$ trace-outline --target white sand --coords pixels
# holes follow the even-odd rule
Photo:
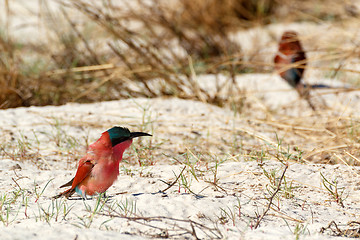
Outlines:
[[[167,230],[169,235],[176,238],[191,237],[189,233],[182,235],[186,231],[192,231],[190,223],[166,219],[159,221],[140,221],[143,225],[127,219],[109,217],[107,207],[117,203],[121,206],[128,205],[127,209],[137,209],[135,214],[130,216],[175,218],[185,220],[191,219],[208,227],[218,229],[213,231],[194,225],[198,237],[213,238],[218,237],[237,239],[241,236],[245,239],[285,239],[294,238],[293,231],[298,221],[307,227],[302,239],[330,239],[329,235],[319,234],[320,227],[324,227],[332,220],[345,225],[349,220],[357,220],[359,207],[358,168],[341,165],[319,165],[291,163],[286,175],[287,184],[292,183],[291,198],[280,197],[256,230],[251,229],[255,222],[256,213],[261,214],[266,207],[267,201],[263,197],[270,197],[267,188],[270,182],[265,176],[257,161],[246,161],[241,157],[228,158],[230,153],[235,154],[239,149],[232,150],[221,138],[231,138],[234,122],[236,129],[252,129],[243,116],[234,117],[233,111],[197,102],[177,99],[132,99],[89,104],[69,104],[57,107],[36,107],[0,110],[0,121],[2,142],[7,150],[18,149],[17,140],[26,138],[32,147],[27,154],[39,152],[36,157],[16,162],[6,155],[0,160],[1,168],[0,187],[2,196],[6,195],[9,200],[20,187],[23,195],[10,204],[9,226],[1,226],[0,235],[2,239],[45,239],[74,238],[78,235],[78,239],[121,238],[144,238],[163,233],[158,229],[148,226],[153,225]],[[160,144],[153,152],[152,156],[156,166],[140,167],[124,164],[118,180],[107,192],[110,199],[100,214],[96,214],[89,230],[81,224],[83,219],[87,225],[91,216],[86,210],[85,204],[94,208],[97,199],[91,199],[84,202],[76,198],[72,200],[59,199],[55,201],[50,198],[61,191],[57,188],[74,175],[76,163],[72,158],[82,156],[61,140],[61,147],[56,146],[54,139],[58,130],[64,139],[74,137],[80,141],[77,147],[84,146],[83,137],[89,135],[89,142],[96,140],[100,133],[114,125],[128,126],[133,130],[139,130],[140,126],[145,126],[144,130],[153,134],[152,145]],[[219,189],[207,182],[214,180],[214,163],[209,156],[204,156],[201,162],[195,163],[197,180],[192,175],[188,167],[184,174],[189,182],[191,193],[177,183],[164,194],[159,192],[167,187],[161,180],[172,183],[184,165],[170,165],[174,157],[182,161],[186,160],[179,154],[188,150],[195,151],[194,145],[198,145],[198,150],[210,148],[212,156],[227,160],[219,165],[217,175]],[[337,178],[340,188],[345,188],[344,196],[348,196],[344,202],[345,208],[340,207],[324,188],[321,182],[320,172],[330,180]],[[57,220],[54,215],[47,222],[41,208],[51,212],[56,210],[50,204],[64,204],[71,209],[65,220],[62,205]],[[284,167],[278,162],[264,160],[264,169],[270,172],[275,169],[279,178]],[[264,141],[259,141],[251,137],[239,136],[243,142],[264,145]],[[50,180],[52,180],[36,203],[35,185],[39,194]],[[274,134],[264,129],[264,138],[274,139]],[[134,161],[134,150],[130,149],[125,155],[125,159],[131,157]],[[225,213],[229,214],[221,225],[220,220]],[[142,143],[146,145],[151,140],[143,138]],[[28,205],[25,209],[23,198],[28,200]],[[147,110],[143,110],[138,106],[147,106]],[[4,204],[2,208],[4,212],[8,205]],[[240,218],[238,206],[242,206]],[[191,162],[197,160],[190,155]],[[233,214],[234,222],[228,217]],[[133,147],[139,148],[137,141]],[[37,145],[34,135],[39,139]],[[58,121],[59,127],[53,127]],[[118,213],[125,214],[118,208]]]

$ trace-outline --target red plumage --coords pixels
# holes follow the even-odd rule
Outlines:
[[[274,59],[275,67],[276,70],[279,71],[280,76],[290,84],[294,88],[298,87],[303,75],[305,69],[306,63],[306,56],[298,37],[297,33],[293,31],[287,31],[283,33],[279,45],[278,52]]]
[[[74,178],[60,187],[72,186],[68,189],[54,197],[57,198],[62,196],[69,197],[76,192],[85,197],[88,195],[92,195],[105,192],[115,181],[119,174],[119,163],[121,162],[124,151],[132,144],[133,138],[144,136],[151,136],[150,134],[139,132],[130,132],[128,129],[120,127],[113,127],[102,134],[100,138],[94,143],[90,145],[85,156],[80,159],[77,171]]]

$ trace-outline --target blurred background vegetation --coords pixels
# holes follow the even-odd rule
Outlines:
[[[54,9],[47,0],[31,1],[39,6],[39,13],[34,13],[39,20],[44,37],[39,41],[27,41],[32,38],[31,34],[26,38],[16,38],[9,26],[18,13],[10,0],[4,0],[1,4],[6,15],[0,23],[0,108],[6,108],[35,105],[58,105],[70,102],[90,102],[135,97],[173,96],[200,100],[219,105],[226,104],[227,99],[219,99],[208,94],[194,83],[194,76],[198,74],[224,74],[234,81],[235,75],[243,73],[269,71],[262,66],[249,65],[244,61],[241,47],[229,37],[231,33],[243,30],[275,23],[308,22],[320,23],[327,22],[340,23],[358,18],[358,10],[350,1],[330,0],[205,0],[153,1],[138,0],[134,1],[89,1],[81,0],[57,1],[58,8]]]

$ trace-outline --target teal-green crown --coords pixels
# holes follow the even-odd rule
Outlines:
[[[151,135],[146,133],[140,132],[130,132],[128,128],[116,126],[106,131],[109,133],[110,139],[112,143],[112,146],[114,146],[120,143],[133,138],[143,136],[151,136]]]

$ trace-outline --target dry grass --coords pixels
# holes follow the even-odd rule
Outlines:
[[[54,12],[45,1],[39,1],[40,11],[39,22],[45,29],[47,39],[38,43],[21,42],[6,30],[14,15],[11,3],[5,0],[7,17],[1,28],[0,41],[0,108],[35,105],[62,104],[70,101],[89,102],[140,96],[151,97],[168,95],[205,101],[221,105],[227,105],[227,99],[220,99],[210,95],[194,83],[194,74],[209,73],[215,74],[224,73],[233,78],[235,74],[262,69],[255,65],[244,64],[240,47],[228,37],[230,32],[279,21],[289,21],[309,19],[313,21],[323,21],[329,19],[343,20],[347,17],[351,8],[338,7],[341,1],[329,4],[322,0],[315,4],[311,0],[299,4],[295,1],[268,0],[256,1],[229,0],[223,1],[181,1],[169,3],[165,1],[150,2],[139,0],[134,3],[124,3],[120,6],[108,1],[101,5],[86,1],[69,1],[60,12]],[[86,15],[86,20],[73,19],[68,12]],[[148,82],[152,79],[163,79],[162,84],[153,86]]]

